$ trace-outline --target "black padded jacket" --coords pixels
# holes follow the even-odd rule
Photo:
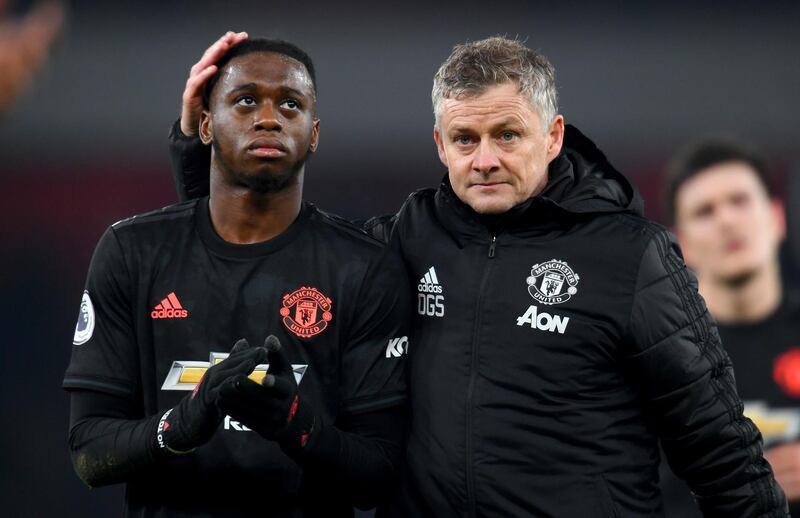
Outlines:
[[[456,197],[446,178],[439,188],[414,192],[396,216],[370,221],[369,230],[390,240],[403,256],[418,302],[410,372],[411,424],[402,489],[383,516],[451,516],[624,517],[663,516],[663,505],[658,485],[659,439],[674,471],[687,481],[705,515],[725,517],[787,516],[785,498],[763,456],[759,430],[743,415],[731,363],[672,234],[642,216],[642,201],[629,181],[612,167],[596,146],[576,129],[568,126],[563,153],[552,163],[546,191],[498,218],[481,217]]]

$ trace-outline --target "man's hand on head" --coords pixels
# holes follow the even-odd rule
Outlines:
[[[198,127],[201,113],[203,109],[203,90],[206,83],[217,71],[216,63],[234,46],[245,40],[249,35],[245,32],[236,33],[229,31],[207,49],[198,62],[192,66],[182,97],[182,106],[180,126],[182,133],[187,136],[196,136],[198,132]]]
[[[764,455],[772,467],[777,481],[784,491],[789,502],[800,500],[800,442],[792,442],[776,446],[767,450]]]

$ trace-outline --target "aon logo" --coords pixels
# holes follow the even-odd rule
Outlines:
[[[531,305],[523,315],[517,318],[517,325],[520,326],[530,325],[530,327],[543,331],[552,332],[556,332],[563,335],[566,330],[569,321],[569,317],[563,317],[558,315],[554,315],[544,312],[539,313],[537,306]]]

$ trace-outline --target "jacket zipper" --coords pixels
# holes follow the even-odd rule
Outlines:
[[[466,401],[466,487],[468,506],[468,517],[477,517],[476,500],[474,486],[474,476],[472,456],[472,413],[474,389],[476,383],[478,355],[479,331],[481,320],[481,311],[484,292],[491,270],[492,260],[495,256],[497,236],[493,235],[488,252],[488,258],[484,267],[476,303],[471,353],[470,376]]]

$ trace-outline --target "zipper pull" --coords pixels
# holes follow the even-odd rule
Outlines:
[[[496,236],[492,236],[492,240],[489,248],[489,252],[488,257],[492,259],[495,255],[496,240]]]

